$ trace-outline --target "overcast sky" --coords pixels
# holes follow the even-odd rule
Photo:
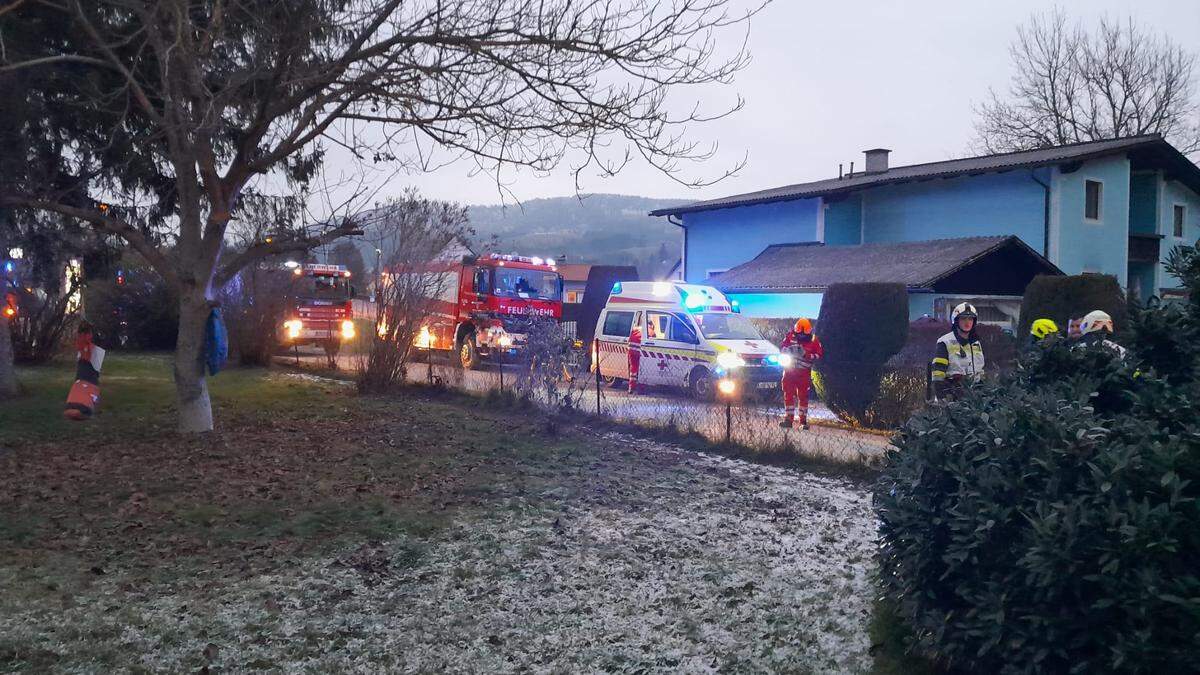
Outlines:
[[[1008,47],[1019,25],[1034,12],[1049,9],[1049,3],[1030,0],[909,2],[775,0],[750,26],[749,46],[754,60],[725,91],[681,91],[677,104],[690,106],[699,96],[715,110],[739,93],[746,106],[731,117],[693,128],[690,137],[706,143],[719,142],[720,154],[704,165],[686,167],[687,173],[700,177],[718,175],[745,156],[748,163],[737,176],[695,191],[681,186],[648,166],[632,165],[615,178],[585,177],[582,191],[702,199],[835,176],[839,162],[861,166],[863,148],[890,147],[892,166],[965,155],[972,135],[972,104],[985,98],[989,87],[1004,89],[1010,73]],[[1072,16],[1090,21],[1104,13],[1114,17],[1132,16],[1145,27],[1166,33],[1177,42],[1200,50],[1200,2],[1193,0],[1078,0],[1060,5]],[[470,204],[498,203],[502,200],[492,177],[471,174],[471,164],[460,162],[423,175],[375,176],[380,199],[412,185],[430,197]],[[526,172],[507,175],[507,186],[518,200],[576,194],[573,179],[566,170],[547,176]]]

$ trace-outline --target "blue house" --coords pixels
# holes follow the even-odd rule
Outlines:
[[[857,266],[861,278],[909,283],[911,315],[942,314],[949,299],[974,299],[994,310],[996,324],[1014,316],[1024,279],[1010,278],[1009,266],[994,256],[1018,256],[1012,268],[1114,275],[1134,298],[1176,292],[1176,282],[1163,268],[1163,260],[1174,246],[1200,240],[1200,169],[1157,134],[890,168],[886,148],[865,151],[865,170],[831,179],[771,189],[652,211],[684,228],[682,277],[692,283],[710,283],[729,290],[748,315],[766,317],[815,315],[825,283],[811,278],[824,249],[836,264]],[[977,269],[958,271],[977,278],[971,292],[912,286],[912,277],[891,279],[886,271],[864,268],[891,255],[912,255],[913,249],[893,245],[967,238],[994,243],[1009,236],[1020,241],[1022,249],[986,247],[988,260],[958,260]],[[804,289],[789,281],[772,289],[744,282],[786,272],[779,250],[765,256],[768,247],[801,243],[819,248],[804,253]],[[943,243],[949,257],[963,248]],[[1027,261],[1029,255],[1044,259],[1039,264]]]

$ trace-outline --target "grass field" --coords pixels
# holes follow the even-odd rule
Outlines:
[[[852,482],[710,456],[615,432],[576,430],[526,409],[497,408],[467,398],[424,392],[389,398],[358,398],[350,385],[282,372],[231,370],[211,379],[218,431],[197,437],[173,432],[171,368],[165,356],[116,356],[105,363],[102,414],[87,423],[66,423],[59,414],[72,373],[65,365],[19,372],[27,395],[0,407],[0,670],[384,670],[473,672],[552,671],[675,671],[898,672],[887,646],[872,659],[870,629],[887,641],[887,626],[871,628],[874,521],[865,489]]]

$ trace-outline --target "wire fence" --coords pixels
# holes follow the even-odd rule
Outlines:
[[[781,427],[785,411],[779,387],[744,387],[728,395],[714,390],[702,399],[679,387],[640,385],[638,393],[630,393],[626,380],[601,378],[581,350],[541,351],[536,355],[496,354],[480,370],[464,370],[440,352],[420,351],[409,364],[406,375],[409,382],[446,387],[478,395],[501,392],[566,416],[577,415],[580,425],[592,424],[598,419],[701,437],[713,444],[734,445],[761,453],[790,453],[803,458],[869,466],[877,464],[889,447],[890,432],[858,428],[841,420],[820,401],[815,390],[810,392],[809,429]]]

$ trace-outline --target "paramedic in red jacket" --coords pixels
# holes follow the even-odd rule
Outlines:
[[[629,393],[638,393],[638,374],[640,362],[640,346],[642,342],[642,334],[638,319],[632,324],[627,348],[629,379]]]
[[[785,366],[781,385],[784,393],[785,415],[779,426],[790,429],[793,425],[797,406],[799,410],[800,427],[808,429],[807,419],[811,378],[811,370],[816,360],[823,356],[823,348],[818,338],[813,334],[811,321],[806,318],[801,318],[796,321],[793,331],[788,333],[780,347],[783,357],[780,362]]]

